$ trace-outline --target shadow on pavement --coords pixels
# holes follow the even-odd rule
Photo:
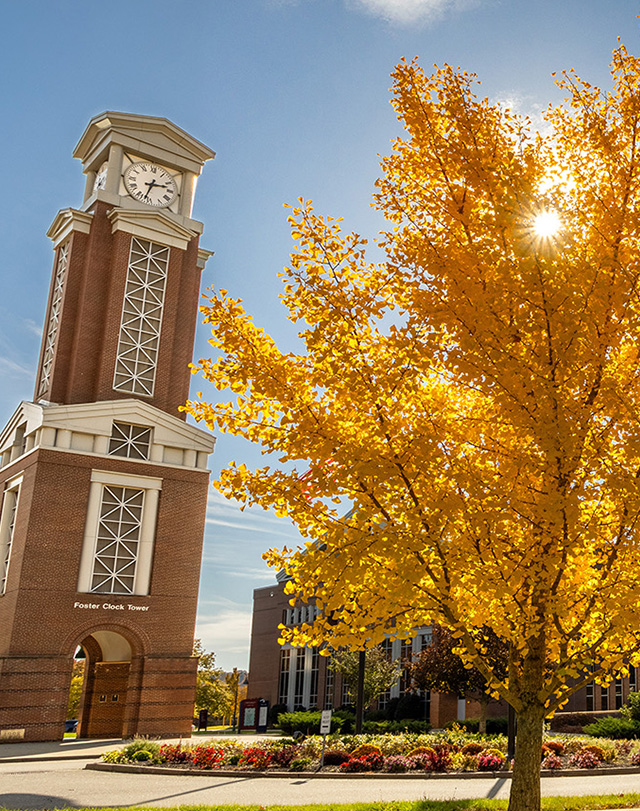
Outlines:
[[[0,808],[7,809],[42,809],[46,811],[50,809],[71,808],[79,807],[65,798],[50,795],[19,793],[0,793]]]

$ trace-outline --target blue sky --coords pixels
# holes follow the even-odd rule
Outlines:
[[[318,212],[344,216],[346,227],[373,236],[380,225],[369,204],[381,156],[400,130],[389,102],[390,73],[401,58],[418,56],[424,69],[446,62],[480,75],[483,93],[537,119],[546,104],[561,100],[550,73],[572,67],[587,80],[608,88],[608,64],[619,35],[632,53],[640,55],[637,0],[249,0],[112,0],[108,3],[73,0],[3,0],[3,40],[0,58],[2,125],[0,137],[4,182],[0,201],[3,260],[0,266],[0,422],[5,423],[21,399],[31,399],[53,254],[46,232],[58,209],[80,205],[84,184],[80,165],[70,154],[91,117],[107,109],[167,117],[218,152],[200,178],[194,215],[206,225],[201,245],[216,252],[205,270],[203,284],[223,287],[242,299],[255,320],[285,347],[295,339],[278,298],[280,283],[276,275],[287,261],[291,246],[284,204],[311,197]],[[294,542],[297,534],[288,522],[258,510],[241,511],[212,492],[207,515],[198,633],[224,669],[247,666],[252,590],[274,580],[260,556],[268,547]],[[259,458],[254,448],[221,436],[211,461],[214,474],[232,458],[253,465]],[[206,329],[199,327],[195,355],[208,355]]]

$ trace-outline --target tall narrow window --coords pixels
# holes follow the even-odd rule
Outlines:
[[[80,562],[77,588],[79,592],[89,593],[146,595],[150,593],[152,568],[156,526],[162,480],[154,477],[127,474],[110,471],[92,470],[84,540]]]
[[[133,594],[144,498],[144,491],[132,488],[107,486],[103,492],[96,550],[91,587],[91,592],[113,594]]]
[[[304,694],[304,680],[305,670],[306,648],[299,648],[296,650],[295,665],[295,681],[294,704],[294,711],[303,706]]]
[[[636,667],[630,665],[629,672],[629,687],[631,692],[635,692],[637,689],[637,672]]]
[[[617,678],[615,682],[615,709],[620,709],[623,705],[623,683],[621,678]]]
[[[600,705],[600,710],[609,710],[609,691],[608,686],[601,686]]]
[[[311,675],[310,684],[309,709],[317,707],[318,703],[318,689],[319,667],[319,653],[317,647],[313,647],[311,651]]]
[[[51,370],[55,353],[56,343],[68,263],[68,243],[59,247],[48,321],[38,389],[38,396],[42,397],[49,389]]]
[[[328,665],[325,670],[325,687],[324,708],[329,709],[333,708],[334,686],[334,671]]]
[[[15,526],[17,511],[20,482],[22,478],[9,482],[4,492],[0,516],[0,595],[5,594]]]
[[[387,638],[379,645],[387,661],[392,661],[392,641]],[[386,708],[391,698],[391,691],[390,689],[379,695],[378,700],[378,708],[382,710]]]
[[[153,394],[155,379],[169,255],[169,248],[133,237],[132,240],[123,307],[113,386],[115,390],[149,396]]]
[[[594,695],[595,687],[594,682],[591,682],[586,685],[586,711],[595,711],[595,706]]]
[[[279,703],[288,707],[289,682],[291,659],[291,649],[287,648],[283,648],[281,651],[280,672],[278,699]]]

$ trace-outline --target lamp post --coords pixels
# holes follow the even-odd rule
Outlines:
[[[239,683],[239,679],[237,667],[234,667],[233,670],[233,676],[232,676],[234,688],[234,700],[233,719],[232,724],[233,730],[236,734],[238,731],[237,722],[238,720],[237,715],[238,695]]]

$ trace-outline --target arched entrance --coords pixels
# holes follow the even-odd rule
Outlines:
[[[128,640],[119,633],[111,630],[98,630],[84,638],[80,643],[86,657],[85,674],[80,705],[77,733],[77,738],[120,738],[124,736],[124,725],[132,657],[132,649]]]

